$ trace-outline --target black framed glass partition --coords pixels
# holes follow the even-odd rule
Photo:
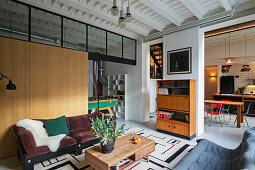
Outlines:
[[[109,32],[107,32],[107,55],[118,57],[122,57],[122,36]]]
[[[106,55],[106,31],[92,26],[88,26],[88,52],[92,52]]]
[[[0,10],[0,36],[13,38],[23,40],[28,40],[29,26],[29,7],[25,5],[19,4],[18,4],[15,2],[4,0],[1,1]]]
[[[40,43],[52,45],[57,46],[61,46],[61,17],[58,16],[51,13],[46,12],[38,9],[32,8],[31,9],[31,41]]]
[[[75,49],[83,51],[87,51],[86,47],[87,47],[86,43],[87,33],[86,35],[87,29],[87,25],[82,23],[78,22],[65,18],[63,18],[63,47],[68,48]]]
[[[123,58],[133,60],[137,59],[135,58],[136,54],[135,55],[136,51],[136,41],[125,37],[123,37]]]
[[[99,60],[136,65],[136,40],[110,31],[75,20],[31,5],[19,1],[11,0],[1,0],[0,11],[0,36],[39,43],[77,50],[89,52],[89,60]]]

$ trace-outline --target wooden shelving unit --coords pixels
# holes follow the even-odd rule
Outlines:
[[[158,80],[157,83],[157,131],[164,132],[169,134],[187,139],[191,139],[195,137],[196,129],[196,80]]]

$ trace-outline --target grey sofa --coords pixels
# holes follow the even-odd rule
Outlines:
[[[238,170],[242,169],[251,170],[255,170],[255,127],[249,129],[244,132],[243,139],[240,145],[235,149],[228,149],[218,145],[208,140],[204,139],[198,142],[194,149],[190,151],[190,153],[185,156],[172,170]]]

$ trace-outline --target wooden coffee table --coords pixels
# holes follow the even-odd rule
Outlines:
[[[101,152],[101,145],[97,145],[93,147],[86,150],[85,151],[85,161],[93,168],[97,170],[109,170],[111,166],[127,158],[131,160],[129,164],[121,168],[122,169],[128,166],[132,163],[139,160],[144,157],[146,156],[147,160],[148,163],[149,161],[149,154],[154,151],[155,151],[155,143],[153,140],[143,137],[139,136],[142,140],[138,144],[134,144],[132,140],[133,137],[139,137],[137,136],[139,135],[132,134],[128,134],[126,135],[121,137],[116,140],[115,143],[114,149],[111,153],[105,154]]]

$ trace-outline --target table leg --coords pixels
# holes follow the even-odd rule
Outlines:
[[[146,158],[148,164],[149,162],[149,155],[146,155]]]
[[[237,106],[237,127],[240,128],[241,120],[241,107],[239,106]]]

